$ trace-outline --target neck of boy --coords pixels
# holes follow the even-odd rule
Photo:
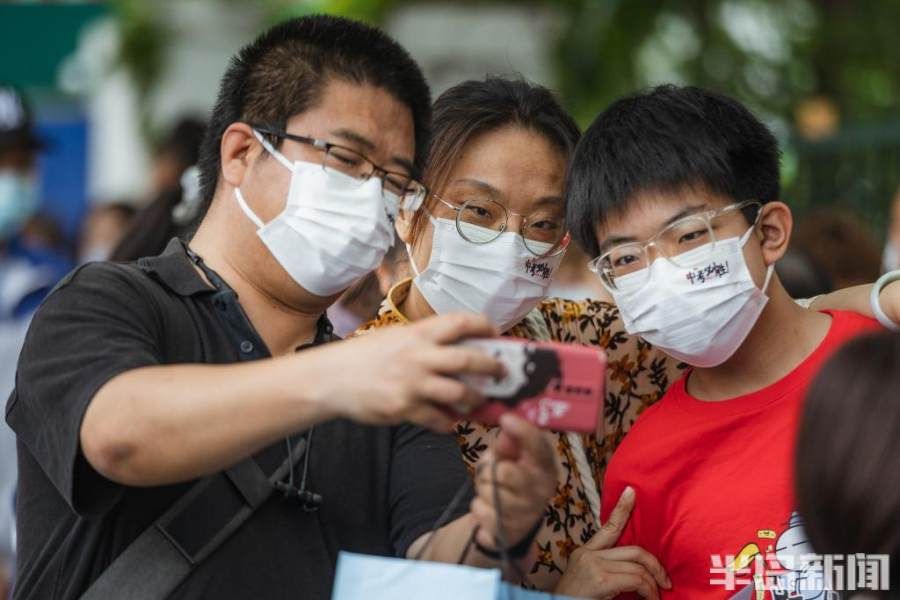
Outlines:
[[[773,277],[768,291],[769,301],[749,335],[734,355],[721,365],[704,369],[696,368],[690,373],[686,390],[695,398],[707,401],[720,401],[738,397],[757,391],[777,382],[791,372],[821,344],[828,332],[831,320],[828,315],[803,308],[794,302],[781,285],[777,277]]]
[[[437,314],[421,293],[416,285],[414,281],[410,282],[409,290],[405,298],[396,305],[397,310],[409,321],[414,322]]]

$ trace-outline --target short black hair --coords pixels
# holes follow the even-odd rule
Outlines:
[[[776,139],[766,126],[738,101],[724,95],[700,88],[664,85],[616,101],[596,118],[582,138],[573,158],[568,181],[568,219],[574,240],[592,257],[600,252],[594,228],[608,216],[621,212],[638,193],[652,190],[677,191],[688,186],[697,186],[738,201],[755,200],[764,203],[778,199],[780,194],[779,148]]]
[[[220,146],[223,133],[233,122],[245,122],[283,129],[290,118],[316,105],[328,80],[334,78],[362,84],[366,83],[383,88],[412,111],[416,149],[414,163],[419,171],[423,167],[428,144],[431,114],[429,89],[421,70],[405,49],[381,30],[353,20],[327,15],[311,15],[288,20],[274,26],[238,52],[233,58],[221,82],[219,92],[200,151],[199,164],[201,196],[204,205],[200,213],[201,219],[214,195],[220,170]]]

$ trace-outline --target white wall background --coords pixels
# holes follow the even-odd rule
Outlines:
[[[552,9],[510,4],[477,7],[430,3],[404,6],[386,19],[385,29],[399,40],[422,66],[435,97],[451,85],[467,79],[482,79],[486,74],[504,75],[519,74],[533,81],[553,87],[550,51],[559,19]],[[136,89],[125,71],[114,64],[119,32],[116,22],[111,18],[90,25],[82,34],[78,50],[60,71],[61,88],[84,96],[90,122],[88,197],[95,202],[145,197],[151,159],[139,129]],[[166,65],[159,83],[148,100],[154,125],[165,128],[186,114],[207,115],[215,99],[220,79],[232,54],[262,31],[263,14],[253,3],[224,3],[214,0],[164,0],[166,19],[172,37],[166,48]]]

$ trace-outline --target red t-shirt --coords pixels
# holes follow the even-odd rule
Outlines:
[[[604,523],[627,484],[636,490],[635,508],[618,545],[638,545],[658,557],[673,582],[673,589],[662,594],[664,598],[689,600],[743,598],[822,598],[811,591],[776,596],[773,592],[751,593],[754,574],[774,587],[789,590],[800,589],[799,580],[815,578],[815,569],[799,557],[812,553],[795,510],[793,479],[793,454],[803,400],[811,381],[824,361],[847,339],[879,327],[876,321],[850,312],[831,312],[832,323],[822,343],[787,376],[764,389],[729,400],[712,402],[699,400],[686,393],[686,376],[675,383],[662,400],[642,414],[610,461],[603,488],[602,517]]]

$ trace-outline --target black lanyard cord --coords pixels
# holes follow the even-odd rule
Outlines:
[[[283,492],[286,497],[294,497],[300,502],[304,510],[311,512],[317,510],[322,502],[322,496],[306,489],[309,467],[309,460],[314,427],[307,432],[303,458],[304,463],[299,490],[295,485],[294,460],[293,446],[289,436],[285,436],[285,441],[288,459],[291,465],[287,482],[277,482],[273,485],[277,490]],[[236,301],[237,295],[229,285],[213,270],[206,265],[202,258],[189,247],[185,246],[186,251],[192,262],[200,268],[216,291],[218,295],[232,296],[235,303],[235,307],[240,314],[239,319],[252,329],[244,312]],[[316,338],[312,345],[328,341],[323,338],[330,336],[329,328],[317,327]],[[229,327],[235,327],[232,319],[226,319]]]
[[[521,582],[526,582],[526,577],[516,560],[512,559],[502,526],[503,518],[503,513],[497,478],[498,462],[494,460],[490,462],[492,492],[497,514],[497,530],[496,539],[500,561],[503,568],[515,574]],[[449,522],[454,512],[463,500],[472,482],[471,478],[467,478],[432,527],[425,542],[412,559],[420,560],[424,555],[433,542],[436,532]],[[475,540],[479,529],[477,525],[473,530],[459,557],[457,564],[461,564],[466,560],[473,545],[479,547]],[[488,465],[481,463],[476,469],[476,476],[479,471]],[[533,535],[528,535],[528,544],[533,539]]]
[[[468,490],[472,483],[470,478],[467,477],[463,484],[458,490],[432,527],[425,542],[413,558],[413,560],[420,560],[425,554],[427,550],[431,545],[438,530],[447,524],[455,511],[464,499]]]

